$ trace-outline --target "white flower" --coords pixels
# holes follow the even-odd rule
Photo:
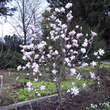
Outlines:
[[[105,52],[104,51],[103,49],[99,49],[99,51],[98,49],[99,55],[103,56]]]
[[[98,52],[94,52],[94,56],[97,56],[98,54]]]
[[[70,70],[70,74],[73,76],[74,75],[76,75],[76,69],[75,68],[71,68]]]
[[[72,14],[71,10],[66,16],[67,17],[67,21],[71,21],[73,17]]]
[[[65,62],[68,63],[70,62],[69,58],[65,58]]]
[[[46,55],[48,56],[46,57],[51,58],[51,55],[49,54]]]
[[[86,53],[86,49],[85,48],[81,48],[81,51],[83,54]]]
[[[56,18],[57,17],[53,15],[49,17],[52,19],[55,20]]]
[[[91,72],[90,73],[91,78],[95,80],[96,78],[95,73]]]
[[[72,3],[67,3],[65,7],[65,8],[70,9],[68,8],[72,7]]]
[[[34,81],[37,82],[38,80],[38,78],[34,78]]]
[[[70,58],[71,60],[75,59],[75,56],[71,56]]]
[[[60,10],[61,12],[65,12],[65,10],[62,6]]]
[[[85,67],[88,66],[88,63],[83,62],[81,66],[81,67]]]
[[[39,36],[42,36],[44,34],[42,33],[44,32],[40,31],[38,32]]]
[[[51,10],[51,8],[49,7],[45,10],[50,12]]]
[[[79,42],[75,39],[71,41],[74,43],[77,44]]]
[[[71,88],[71,94],[78,95],[79,93],[79,89],[75,87],[73,88]]]
[[[53,81],[56,82],[57,80],[57,78],[54,78]]]
[[[21,58],[26,61],[27,59],[27,57],[25,55]]]
[[[55,8],[56,13],[57,12],[60,12],[59,8]]]
[[[55,70],[52,70],[52,72],[55,76],[58,71],[56,70]]]
[[[73,30],[70,32],[69,31],[69,35],[73,36],[73,34],[74,36],[76,32]]]
[[[19,72],[22,68],[20,64],[17,68],[17,69]]]
[[[80,73],[79,73],[76,78],[76,79],[81,80],[81,76],[82,77]]]
[[[42,95],[39,93],[36,95],[39,97]]]
[[[40,76],[42,76],[41,72],[39,75]]]
[[[71,45],[67,44],[66,47],[68,49],[72,48],[71,47]]]
[[[67,93],[71,92],[69,88],[67,91]]]
[[[27,82],[26,86],[27,85],[29,87],[33,86],[32,85],[32,83],[31,82]]]
[[[91,30],[91,34],[93,37],[98,35],[96,34],[98,33],[96,33],[92,31]]]
[[[45,90],[46,88],[46,86],[42,85],[40,86],[40,90]]]
[[[33,63],[32,68],[33,68],[33,72],[37,73],[39,70],[39,65],[35,63]]]
[[[34,59],[38,59],[39,55],[37,53],[34,58]]]
[[[86,42],[85,41],[82,45],[83,47],[87,47],[88,43]]]
[[[29,61],[26,65],[27,68],[30,68],[31,64],[30,66],[30,62]]]
[[[83,88],[87,87],[86,83],[83,83],[82,86]]]
[[[83,36],[83,34],[82,33],[78,33],[76,36],[78,37],[76,38],[79,38]]]
[[[79,25],[77,25],[74,27],[79,28]]]
[[[62,25],[62,29],[64,29],[68,27],[66,26],[68,25],[64,24]]]
[[[61,34],[61,37],[64,38],[65,38],[65,34]]]
[[[56,55],[58,55],[59,53],[56,49],[54,53]]]
[[[72,14],[68,14],[67,16],[67,20],[70,21],[71,21],[73,17]]]
[[[91,64],[93,67],[97,65],[97,62],[93,61],[92,60]]]

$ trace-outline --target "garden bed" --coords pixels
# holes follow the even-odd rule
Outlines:
[[[68,107],[69,109],[70,110],[86,110],[86,108],[91,106],[91,104],[95,104],[99,105],[99,103],[110,102],[110,94],[108,94],[110,90],[110,86],[109,82],[110,78],[109,74],[110,74],[109,70],[110,70],[108,65],[105,65],[103,69],[103,65],[101,65],[100,71],[97,71],[100,73],[98,73],[100,77],[104,78],[104,86],[99,87],[99,85],[90,80],[87,76],[87,78],[86,80],[82,80],[78,82],[76,79],[72,79],[68,77],[62,84],[63,84],[64,89],[63,93],[64,95],[63,99],[61,103],[59,103],[57,95],[51,95],[56,93],[55,87],[54,83],[40,80],[39,82],[34,82],[31,78],[31,80],[29,79],[33,83],[33,87],[37,87],[39,88],[42,84],[46,86],[46,88],[51,88],[49,92],[48,91],[48,90],[41,92],[43,91],[40,91],[41,95],[41,97],[34,96],[35,97],[29,97],[34,95],[33,94],[33,92],[27,92],[27,88],[26,85],[22,86],[21,85],[21,84],[26,83],[28,79],[21,78],[23,77],[21,77],[15,82],[14,87],[12,83],[11,82],[8,86],[8,89],[6,89],[5,87],[4,91],[6,91],[8,90],[8,93],[4,92],[3,91],[2,97],[4,101],[4,103],[2,103],[2,98],[0,101],[0,110],[16,110],[15,108],[17,107],[17,110],[55,110],[67,110]],[[72,82],[75,82],[78,87],[81,87],[82,84],[85,83],[88,85],[87,88],[81,90],[79,94],[80,95],[73,96],[75,95],[67,96],[69,95],[65,92],[71,87]],[[89,67],[83,69],[79,69],[80,72],[85,73],[85,72],[87,73],[83,75],[89,76],[87,72],[94,71],[96,69]],[[9,93],[11,93],[11,96],[13,97],[8,97]],[[99,108],[102,110],[103,106],[99,106]],[[18,76],[10,77],[13,79]],[[16,93],[12,93],[10,92],[16,91]],[[20,97],[16,97],[16,94],[17,92],[17,95]],[[12,100],[11,98],[15,99],[17,100]],[[103,75],[105,75],[105,79],[104,77]],[[97,109],[97,110],[101,110],[99,109]],[[89,110],[91,110],[90,108]],[[94,108],[93,110],[95,110]],[[104,110],[106,110],[105,108]],[[14,104],[15,103],[17,104]]]
[[[3,107],[0,107],[0,110],[88,110],[87,108],[91,107],[91,103],[92,104],[98,105],[98,109],[97,110],[107,110],[102,108],[104,108],[104,106],[101,106],[98,104],[106,102],[110,102],[110,98],[107,98],[106,93],[104,91],[100,92],[97,90],[102,89],[96,86],[97,85],[92,85],[91,87],[90,85],[89,91],[84,91],[80,92],[80,94],[76,96],[73,95],[72,97],[69,95],[67,93],[60,104],[58,100],[58,96],[57,94],[49,96],[48,96],[41,98],[31,100],[18,103]],[[90,110],[94,110],[96,109],[88,109]]]

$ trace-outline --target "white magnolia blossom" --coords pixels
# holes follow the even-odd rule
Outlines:
[[[81,66],[82,67],[87,67],[88,65],[88,63],[83,62]]]
[[[77,74],[76,71],[76,69],[75,68],[71,68],[70,71],[70,73],[72,76]]]
[[[79,28],[79,25],[77,25],[74,27]]]
[[[95,73],[94,72],[90,72],[90,77],[95,80],[96,78]]]
[[[99,49],[99,51],[98,49],[99,55],[103,56],[105,53],[103,49]]]
[[[71,56],[70,58],[71,60],[75,59],[75,56]]]
[[[47,42],[44,41],[40,42],[37,46],[37,48],[40,50],[38,51],[43,51],[44,47],[45,47],[46,43]]]
[[[83,34],[82,33],[78,33],[76,36],[78,37],[76,38],[79,38],[83,36]]]
[[[71,94],[78,95],[79,93],[79,89],[76,87],[74,87],[70,89],[71,93]]]
[[[86,82],[85,84],[84,82],[82,85],[83,88],[86,88],[87,86]]]
[[[71,21],[73,17],[72,14],[71,10],[67,15],[66,18],[67,16],[67,21]]]
[[[69,45],[68,43],[66,46],[67,49],[70,49],[71,47],[70,43]]]
[[[51,10],[51,8],[49,7],[45,10],[50,12]]]
[[[69,58],[65,58],[65,62],[68,63],[70,62]]]
[[[73,29],[70,33],[69,31],[69,35],[72,36],[76,34],[76,33]]]
[[[72,3],[67,3],[65,7],[66,8],[68,9],[72,7]]]
[[[47,54],[47,57],[49,58],[53,57],[49,54]]]
[[[59,8],[55,8],[56,13],[57,12],[60,12],[60,9]]]
[[[32,85],[32,83],[31,82],[27,82],[26,86],[27,85],[29,87],[33,86]]]
[[[86,49],[85,48],[81,48],[81,51],[83,54],[86,53]]]
[[[76,79],[81,80],[82,76],[80,73],[76,76]]]
[[[57,17],[53,15],[49,17],[52,19],[55,20],[56,18]],[[48,27],[47,26],[47,28],[48,28]]]
[[[88,46],[88,42],[84,42],[82,45],[83,47],[87,47]]]
[[[54,69],[53,71],[52,69],[52,72],[55,76],[58,71]]]
[[[63,7],[61,7],[60,11],[63,12],[65,12],[65,8]]]
[[[96,34],[98,33],[96,33],[92,31],[91,30],[91,34],[93,37],[98,35]]]
[[[39,55],[37,53],[34,58],[34,59],[38,59],[39,57]]]
[[[98,52],[94,52],[94,56],[97,56],[98,54]]]
[[[54,55],[58,55],[59,54],[58,50],[55,50]]]
[[[17,68],[17,69],[19,72],[22,68],[20,64]]]
[[[91,65],[94,66],[92,67],[97,66],[97,62],[93,61],[92,60]]]
[[[34,81],[37,82],[38,80],[38,78],[34,78]]]
[[[64,24],[62,25],[62,29],[64,29],[68,27],[66,26],[68,25]]]

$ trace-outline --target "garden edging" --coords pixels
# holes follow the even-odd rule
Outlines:
[[[6,106],[4,106],[0,107],[0,110],[7,110],[16,109],[18,107],[22,107],[36,102],[41,102],[46,100],[50,98],[58,96],[58,94],[53,94],[55,95],[51,95],[38,98],[26,101],[15,103],[17,104],[13,104]]]

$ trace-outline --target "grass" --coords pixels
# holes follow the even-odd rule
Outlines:
[[[38,92],[38,94],[39,92],[41,96],[46,96],[51,95],[57,93],[56,87],[55,83],[52,82],[42,81],[37,82],[31,81],[32,85],[32,88]],[[22,89],[19,89],[15,92],[10,94],[10,97],[13,98],[17,98],[18,101],[23,101],[35,98],[37,97],[37,93],[36,95],[35,91],[28,92],[28,89],[26,88]],[[76,87],[81,88],[82,84],[84,83],[88,85],[90,85],[94,83],[93,81],[87,81],[83,79],[80,81],[74,78],[68,78],[68,80],[67,78],[65,82],[64,80],[61,84],[62,90],[65,91],[66,91],[72,87],[72,82],[74,82]],[[45,86],[46,87],[45,90],[40,90],[41,85]],[[27,80],[26,81],[27,83]]]

